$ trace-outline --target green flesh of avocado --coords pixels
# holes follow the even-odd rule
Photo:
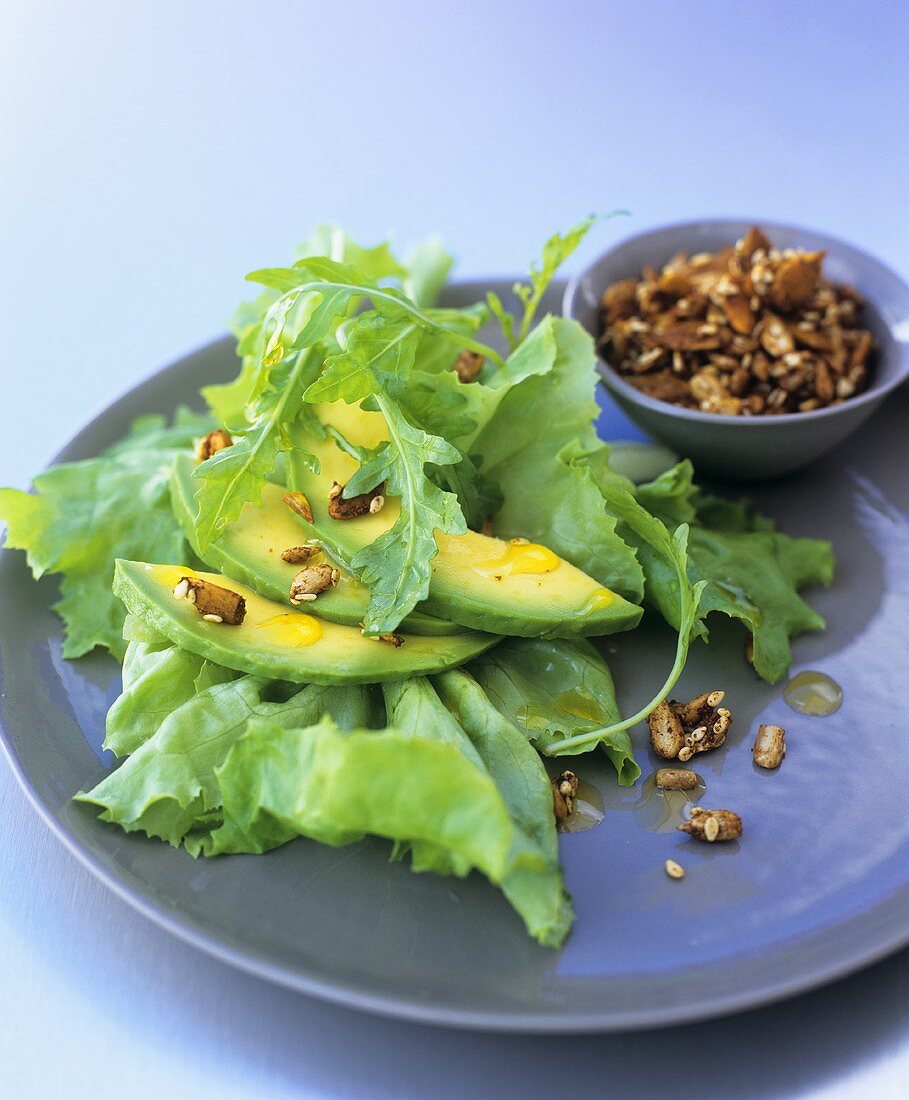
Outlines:
[[[211,567],[248,586],[263,597],[290,606],[289,591],[292,579],[301,566],[289,564],[281,558],[281,552],[301,543],[301,531],[283,500],[286,489],[272,484],[265,484],[260,507],[248,503],[238,518],[201,555],[195,541],[196,484],[192,476],[198,461],[188,454],[179,456],[174,465],[171,477],[172,507],[187,539],[199,558]],[[340,579],[335,587],[321,594],[308,612],[332,622],[356,627],[364,619],[369,601],[369,589],[342,567]],[[401,623],[402,631],[415,634],[446,635],[462,632],[465,628],[416,610]],[[311,540],[322,542],[314,533]]]
[[[600,585],[597,581],[545,548],[531,544],[523,546],[470,531],[461,536],[435,535],[440,550],[432,562],[429,598],[420,606],[428,612],[468,628],[499,634],[532,637],[600,636],[632,629],[639,623],[643,609]],[[328,516],[329,492],[334,481],[345,484],[359,467],[357,460],[340,449],[331,437],[322,439],[301,423],[290,430],[295,446],[288,454],[288,477],[291,488],[305,494],[313,510],[313,524],[294,516],[309,537],[320,541],[334,558],[348,567],[358,551],[392,526],[399,512],[398,500],[389,496],[380,512],[343,521]],[[372,449],[387,438],[382,415],[336,401],[314,407],[322,423],[334,427],[351,443]],[[305,451],[317,456],[321,472],[313,473],[301,456]]]
[[[205,573],[186,567],[117,560],[113,589],[129,612],[179,646],[220,665],[254,675],[297,683],[333,684],[386,682],[435,673],[462,665],[500,640],[493,635],[470,632],[444,637],[405,635],[402,646],[364,637],[358,628],[324,621],[302,611],[263,598],[249,588],[219,574]],[[207,621],[189,599],[174,596],[174,588],[183,577],[198,578],[237,593],[246,600],[246,613],[241,625]]]

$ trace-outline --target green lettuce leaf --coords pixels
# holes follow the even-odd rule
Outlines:
[[[471,663],[470,671],[494,707],[512,723],[542,752],[555,757],[575,750],[562,748],[563,742],[594,731],[603,731],[597,740],[584,746],[585,750],[599,743],[615,768],[620,786],[632,785],[640,775],[628,734],[623,730],[610,730],[621,722],[612,677],[607,665],[595,648],[584,640],[507,639],[494,650]]]
[[[669,524],[681,518],[691,524],[689,540],[689,577],[705,585],[700,604],[701,617],[717,611],[741,622],[753,637],[754,668],[768,682],[777,682],[789,672],[792,660],[790,639],[805,632],[824,629],[825,622],[797,593],[807,585],[832,583],[834,558],[828,541],[791,537],[775,531],[771,522],[753,513],[744,501],[731,502],[701,493],[693,483],[690,463],[684,462],[636,491],[639,502]],[[678,582],[659,560],[652,560],[646,546],[638,549],[648,576],[648,598],[672,625],[678,627]],[[699,631],[707,638],[706,627]]]
[[[152,643],[129,641],[122,668],[122,691],[107,713],[104,747],[119,756],[129,755],[152,736],[168,716],[206,687],[235,678],[237,673],[207,661],[163,639]]]
[[[341,724],[363,725],[369,718],[366,688],[305,687],[287,699],[271,700],[274,687],[260,678],[242,676],[216,684],[194,695],[165,718],[154,734],[91,791],[77,794],[77,801],[101,807],[100,817],[129,831],[139,830],[177,846],[198,830],[187,846],[193,853],[215,851],[219,846],[208,837],[208,828],[217,821],[222,795],[214,772],[254,718],[267,719],[274,728],[306,726],[331,712]]]
[[[482,460],[481,471],[499,486],[505,502],[494,519],[496,533],[504,537],[525,537],[545,545],[624,597],[638,602],[643,592],[644,576],[634,551],[618,536],[616,519],[603,508],[602,496],[588,469],[572,461],[576,448],[605,450],[595,434],[594,419],[599,414],[594,397],[596,378],[594,350],[590,336],[573,321],[550,317],[540,324],[550,327],[556,346],[556,357],[550,371],[529,377],[511,387],[471,448]]]
[[[289,730],[268,721],[253,720],[216,773],[222,792],[225,827],[251,851],[263,851],[285,842],[290,835],[306,836],[337,847],[365,834],[407,841],[455,853],[500,887],[517,873],[549,870],[542,852],[516,826],[491,776],[466,758],[456,746],[432,739],[408,736],[394,729],[342,733],[329,718],[305,729]],[[565,929],[533,926],[529,930],[544,942],[558,942]]]
[[[161,563],[179,563],[187,558],[186,542],[169,506],[169,474],[174,457],[210,429],[209,421],[184,409],[178,411],[171,427],[163,417],[144,417],[137,421],[128,437],[97,458],[55,466],[34,478],[33,495],[14,489],[0,489],[0,518],[7,523],[6,546],[26,550],[28,563],[36,579],[46,573],[62,573],[60,601],[54,607],[65,623],[64,657],[78,657],[101,645],[120,657],[126,648],[122,635],[125,611],[111,591],[115,559],[148,554]]]
[[[477,682],[464,671],[452,671],[433,678],[433,684],[441,700],[466,731],[503,798],[514,823],[542,854],[546,862],[544,868],[517,868],[502,880],[501,889],[537,940],[546,946],[558,946],[565,938],[574,919],[558,861],[558,847],[553,810],[552,786],[539,757],[524,735],[493,706]]]

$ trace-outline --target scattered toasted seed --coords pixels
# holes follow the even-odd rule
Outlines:
[[[201,461],[206,460],[218,452],[233,445],[232,437],[226,430],[219,428],[209,433],[199,441],[196,451],[196,457]]]
[[[667,859],[664,864],[665,870],[668,876],[674,879],[681,879],[686,875],[683,867],[675,861],[671,859]]]
[[[742,820],[735,812],[725,809],[708,810],[701,807],[692,807],[690,820],[678,826],[679,831],[685,832],[694,839],[710,843],[735,840],[742,835]]]
[[[335,481],[329,494],[329,502],[328,513],[331,518],[337,520],[350,520],[373,512],[373,502],[381,497],[384,505],[384,482],[367,492],[348,498],[343,497],[344,487]]]
[[[650,713],[647,719],[653,751],[665,759],[681,758],[680,752],[684,745],[684,731],[681,722],[665,699]]]
[[[482,369],[485,360],[485,356],[465,348],[458,356],[455,362],[454,369],[460,382],[465,383],[470,383],[476,380]]]
[[[302,593],[298,595],[290,597],[291,603],[298,604],[302,602],[312,602],[316,601],[318,597],[317,593]]]
[[[185,577],[188,587],[187,598],[206,621],[223,623],[236,626],[242,624],[246,613],[246,603],[244,598],[234,591],[197,577]]]
[[[656,786],[662,789],[671,790],[690,790],[697,787],[698,779],[695,772],[685,769],[666,768],[660,769],[655,773],[654,780]]]
[[[383,642],[391,645],[396,648],[403,646],[405,642],[405,637],[397,633],[393,632],[377,635],[367,635],[364,622],[359,622],[360,633],[369,640],[376,642]]]
[[[694,730],[690,735],[690,740],[695,743],[703,742],[707,734],[706,727],[702,726]]]
[[[314,598],[320,593],[335,585],[340,575],[339,570],[330,564],[325,563],[313,565],[307,565],[296,574],[291,583],[290,590],[290,601],[298,601],[310,596]]]
[[[370,514],[377,514],[384,506],[385,502],[385,498],[382,494],[378,494],[369,502],[369,510]]]
[[[303,518],[307,523],[313,523],[314,518],[311,506],[306,496],[302,492],[296,491],[286,493],[283,499],[283,503]]]
[[[553,811],[556,824],[560,824],[566,820],[569,814],[565,801],[558,788],[557,780],[553,779],[551,785],[553,800]]]
[[[763,768],[771,770],[779,767],[786,753],[785,731],[781,726],[769,724],[759,724],[753,750],[754,763]]]
[[[683,762],[688,762],[694,754],[694,750],[690,745],[686,745],[678,751],[677,756],[678,759]]]
[[[189,591],[189,582],[187,578],[182,578],[173,589],[173,596],[178,599],[182,599],[186,597]]]
[[[317,545],[310,544],[287,548],[282,551],[280,555],[283,561],[292,564],[299,564],[307,561],[321,552],[321,548]]]

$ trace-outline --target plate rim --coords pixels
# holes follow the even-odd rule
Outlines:
[[[413,1023],[503,1033],[609,1033],[681,1026],[769,1005],[816,989],[878,962],[909,944],[909,921],[871,936],[848,953],[837,956],[825,965],[807,963],[803,971],[794,970],[786,980],[768,980],[736,992],[703,996],[694,1005],[671,1001],[647,1008],[586,1010],[580,1012],[491,1010],[420,1004],[405,996],[375,993],[346,982],[332,982],[289,969],[260,957],[254,949],[243,950],[228,943],[218,933],[198,931],[187,918],[176,916],[107,869],[89,845],[70,833],[55,812],[36,790],[8,732],[0,721],[0,747],[22,791],[51,832],[94,877],[134,909],[171,934],[213,958],[273,984],[343,1007]],[[110,416],[140,398],[149,386],[204,354],[234,343],[227,334],[200,345],[148,375],[114,399],[86,422],[49,462],[51,466]],[[835,924],[842,934],[899,908],[907,883],[891,892],[871,908],[853,914]],[[471,287],[480,295],[492,287],[500,290],[511,286],[513,279],[492,277],[455,280],[449,286],[466,294]],[[826,933],[823,925],[794,940],[798,944]],[[705,969],[727,971],[730,964],[722,960]],[[0,561],[17,552],[2,548]],[[554,293],[564,289],[565,280],[559,280]]]

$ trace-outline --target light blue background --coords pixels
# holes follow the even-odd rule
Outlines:
[[[741,214],[801,222],[851,238],[909,274],[909,9],[900,3],[631,3],[334,3],[8,0],[0,4],[0,372],[3,382],[0,482],[23,485],[79,424],[151,370],[221,332],[250,268],[285,259],[292,244],[320,219],[336,219],[370,240],[392,231],[401,242],[438,230],[459,254],[461,274],[523,271],[547,234],[589,212],[628,207],[633,220],[599,226],[572,265],[576,268],[622,232],[697,214]],[[0,1075],[22,1096],[90,1096],[127,1087],[132,1097],[544,1095],[557,1090],[600,1096],[612,1081],[619,1096],[687,1093],[676,1086],[672,1058],[697,1068],[682,1075],[702,1095],[899,1096],[909,1092],[909,959],[906,955],[824,993],[702,1032],[692,1030],[626,1040],[517,1040],[451,1035],[362,1018],[307,1002],[224,969],[167,938],[102,891],[47,835],[2,768],[0,772]]]

